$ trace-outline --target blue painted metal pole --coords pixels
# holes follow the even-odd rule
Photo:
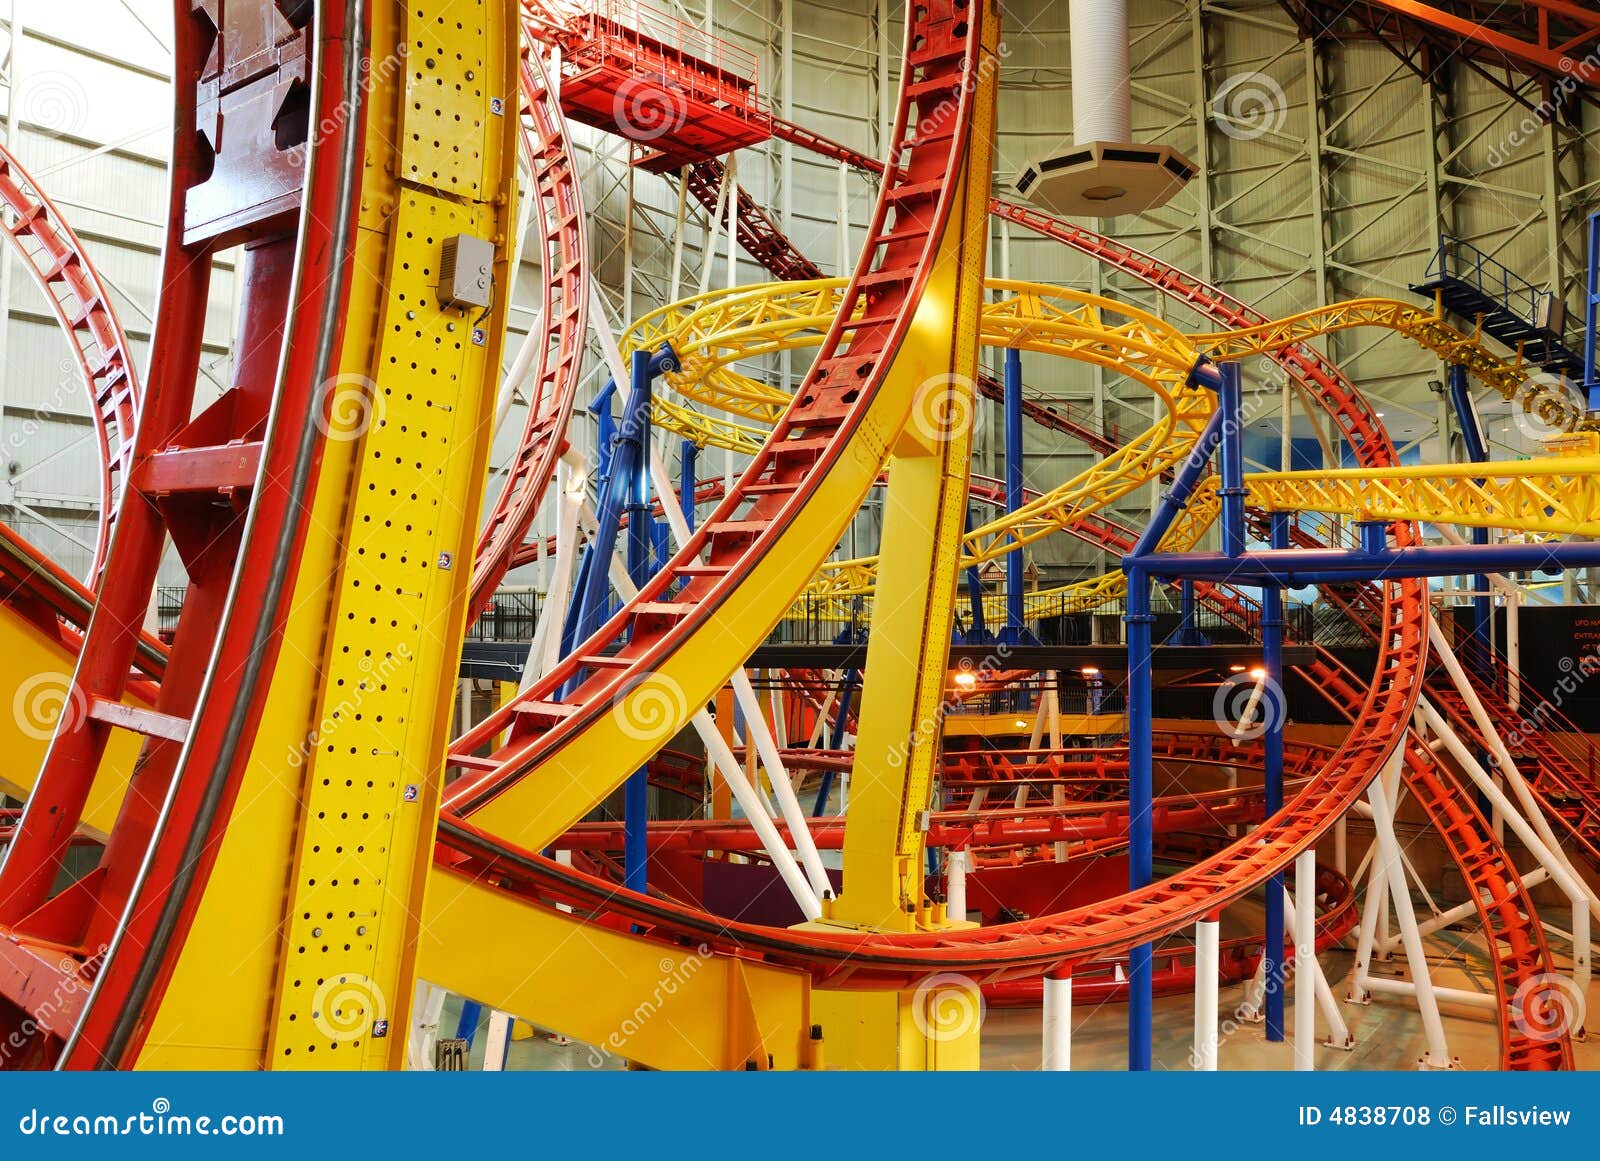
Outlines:
[[[458,1021],[455,1035],[457,1039],[465,1040],[470,1051],[482,1013],[482,1005],[472,1000],[464,999]]]
[[[1447,370],[1448,395],[1460,429],[1468,459],[1474,462],[1486,462],[1489,457],[1485,439],[1471,395],[1466,366],[1451,364]],[[1474,579],[1474,636],[1481,649],[1474,651],[1474,662],[1482,669],[1486,669],[1492,646],[1492,604],[1488,577],[1481,574]],[[1489,530],[1485,528],[1472,528],[1472,543],[1483,545],[1489,544]]]
[[[651,576],[651,535],[649,451],[651,441],[650,424],[653,378],[649,352],[634,351],[631,362],[631,388],[623,440],[629,453],[614,465],[629,490],[629,511],[627,564],[631,581],[642,588]],[[647,767],[641,767],[626,780],[624,791],[624,888],[643,894],[647,889],[647,833],[649,817]]]
[[[1285,718],[1283,657],[1285,625],[1282,588],[1276,585],[1262,586],[1263,667],[1266,679],[1261,712],[1267,729],[1263,738],[1265,811],[1269,817],[1282,808],[1284,787],[1284,749],[1283,726]],[[1265,1010],[1266,1040],[1274,1042],[1284,1041],[1285,994],[1285,949],[1284,876],[1279,872],[1268,879],[1265,892]],[[1288,513],[1271,514],[1271,547],[1287,549],[1289,542]]]
[[[1004,355],[1003,374],[1004,447],[1005,455],[1005,501],[1007,514],[1014,513],[1022,506],[1024,485],[1023,468],[1022,384],[1020,350],[1007,348]],[[1020,546],[1010,549],[1006,556],[1007,618],[1001,639],[1013,644],[1021,641],[1023,630],[1023,552]]]
[[[1221,383],[1218,394],[1218,406],[1222,421],[1219,461],[1220,486],[1219,491],[1223,551],[1230,556],[1238,556],[1245,551],[1245,516],[1244,459],[1242,443],[1242,370],[1237,362],[1220,363]]]
[[[1160,503],[1129,555],[1137,557],[1153,553],[1187,503],[1220,441],[1223,424],[1223,415],[1220,409],[1212,414],[1190,454],[1175,474],[1174,482],[1162,495]]]
[[[695,496],[698,484],[697,467],[698,446],[693,440],[683,439],[680,451],[680,508],[690,532],[694,530],[697,516]]]
[[[1148,574],[1136,567],[1128,571],[1126,630],[1128,654],[1129,796],[1129,885],[1134,891],[1149,885],[1153,878],[1153,723],[1151,583]],[[1135,1071],[1148,1071],[1152,1065],[1153,981],[1152,944],[1141,944],[1129,950],[1128,1068]]]
[[[859,671],[851,670],[844,675],[836,704],[834,725],[829,738],[829,749],[835,751],[843,749],[847,721],[853,693],[859,677]],[[813,817],[825,816],[836,772],[830,769],[823,771],[813,809]]]
[[[1184,553],[1132,554],[1123,558],[1123,568],[1141,567],[1158,579],[1195,578],[1251,586],[1272,583],[1288,588],[1376,579],[1394,579],[1532,570],[1550,571],[1600,566],[1600,541],[1553,541],[1539,544],[1443,545],[1385,549],[1381,552],[1302,548],[1248,552],[1237,558],[1218,553]]]
[[[1596,344],[1600,336],[1600,211],[1589,216],[1588,254],[1585,311],[1585,387],[1589,411],[1600,410],[1600,371],[1597,367]]]
[[[964,571],[970,611],[970,619],[969,630],[966,636],[966,643],[973,644],[986,642],[988,638],[984,608],[981,576],[977,565],[971,565]],[[973,511],[969,506],[966,514],[965,531],[970,533],[974,525]]]

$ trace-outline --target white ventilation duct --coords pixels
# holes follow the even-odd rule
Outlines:
[[[1132,142],[1127,0],[1070,0],[1070,39],[1074,125],[1074,145],[1025,164],[1016,184],[1019,194],[1060,215],[1079,217],[1108,217],[1141,212],[1164,204],[1196,174],[1195,166],[1171,146],[1140,145]]]

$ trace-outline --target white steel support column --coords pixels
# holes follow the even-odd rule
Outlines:
[[[968,853],[962,849],[951,849],[946,853],[946,890],[947,914],[950,919],[958,922],[965,921],[968,913],[967,894],[967,867]]]
[[[1373,779],[1368,789],[1380,853],[1373,866],[1383,866],[1416,989],[1416,999],[1423,1023],[1427,1050],[1420,1063],[1425,1068],[1448,1069],[1454,1067],[1449,1053],[1428,963],[1401,863],[1399,846],[1383,777]],[[1369,987],[1369,981],[1357,978],[1358,986]],[[1395,764],[1403,752],[1397,745]]]
[[[1072,980],[1070,972],[1046,973],[1043,982],[1043,1041],[1041,1071],[1071,1071]]]
[[[1220,921],[1219,916],[1210,916],[1197,922],[1195,931],[1196,961],[1194,988],[1194,1021],[1192,1058],[1195,1071],[1216,1071],[1218,1063],[1219,1037]]]
[[[1297,856],[1295,866],[1295,907],[1294,932],[1296,988],[1294,1002],[1294,1026],[1293,1045],[1295,1071],[1313,1071],[1315,1059],[1316,973],[1319,968],[1315,949],[1316,875],[1315,851],[1309,848]]]

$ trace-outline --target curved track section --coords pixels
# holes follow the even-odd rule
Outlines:
[[[953,303],[964,246],[964,186],[950,178],[965,171],[975,94],[964,78],[989,65],[979,35],[993,35],[993,9],[955,1],[915,6],[908,21],[905,74],[898,108],[894,176],[885,183],[856,277],[814,367],[766,445],[729,495],[683,548],[622,611],[535,687],[459,740],[450,762],[467,771],[447,796],[447,815],[474,814],[501,833],[538,846],[565,829],[674,733],[768,631],[829,552],[885,463],[889,441],[910,417],[917,390],[933,369],[899,362],[914,321],[933,342],[954,332]],[[475,759],[471,753],[510,725],[511,741],[494,759]],[[651,706],[667,708],[662,720],[647,732],[634,719]],[[847,349],[841,350],[845,321],[859,315]],[[506,794],[526,778],[531,794]]]
[[[80,241],[45,194],[9,150],[0,145],[0,202],[6,209],[2,227],[72,343],[75,359],[90,399],[100,471],[100,522],[87,581],[97,585],[109,547],[121,482],[126,483],[134,449],[134,431],[142,388],[129,346],[106,289]]]
[[[565,442],[565,432],[575,400],[582,364],[589,306],[587,228],[582,193],[562,112],[533,37],[524,35],[521,46],[519,84],[527,124],[522,125],[521,148],[532,172],[528,194],[533,199],[535,224],[538,232],[542,304],[534,334],[528,337],[531,369],[519,358],[509,373],[520,387],[525,371],[527,419],[504,484],[480,533],[476,549],[468,622],[480,616],[511,567],[543,500]]]

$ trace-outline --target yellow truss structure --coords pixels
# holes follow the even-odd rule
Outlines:
[[[1449,325],[1439,314],[1393,299],[1361,298],[1297,314],[1251,328],[1189,336],[1203,353],[1220,360],[1231,360],[1281,350],[1330,333],[1364,327],[1391,329],[1451,364],[1464,366],[1474,377],[1534,415],[1553,430],[1572,431],[1585,425],[1584,400],[1560,378],[1520,360],[1505,361],[1483,347],[1481,331],[1469,335]]]
[[[1520,461],[1412,466],[1371,471],[1363,469],[1249,474],[1245,478],[1248,502],[1268,512],[1317,512],[1343,515],[1359,521],[1408,521],[1512,529],[1533,534],[1600,537],[1600,437],[1586,432],[1554,455]]]

